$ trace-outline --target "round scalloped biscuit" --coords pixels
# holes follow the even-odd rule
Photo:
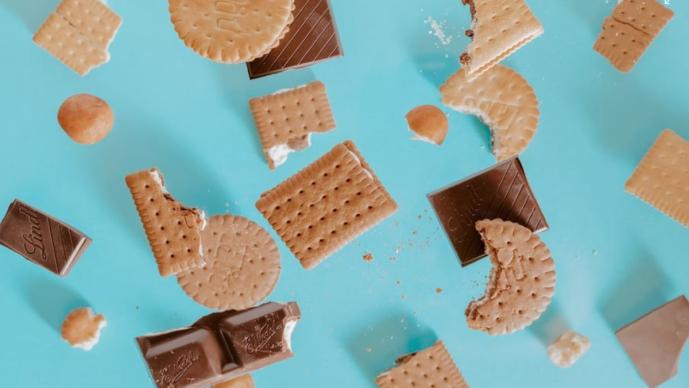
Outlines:
[[[280,263],[280,256],[274,241],[265,230],[253,222],[243,217],[228,215],[210,217],[206,228],[202,231],[201,238],[204,251],[205,265],[180,273],[177,278],[180,285],[191,298],[205,306],[217,309],[243,309],[252,307],[269,295],[278,280],[281,268]]]
[[[506,160],[521,153],[529,144],[536,132],[540,118],[539,103],[533,90],[526,80],[513,70],[503,65],[497,65],[474,78],[467,77],[465,66],[451,76],[440,88],[443,103],[453,109],[462,112],[476,115],[491,128],[493,151],[498,161]]]
[[[172,22],[177,33],[185,44],[200,55],[217,62],[228,63],[238,63],[249,62],[266,54],[275,47],[286,34],[293,19],[294,0],[169,0],[169,8]]]
[[[484,298],[470,303],[465,312],[469,328],[480,330],[492,335],[501,335],[516,332],[528,326],[540,317],[550,303],[554,290],[556,276],[554,263],[549,250],[539,238],[527,228],[515,223],[496,219],[477,221],[476,227],[482,237],[493,266]]]

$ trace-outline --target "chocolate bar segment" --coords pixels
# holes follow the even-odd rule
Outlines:
[[[91,239],[78,230],[18,200],[13,200],[0,226],[0,243],[10,249],[21,255],[30,261],[43,267],[60,276],[66,276],[76,262],[91,243]]]
[[[294,302],[283,304],[270,302],[260,306],[240,311],[230,310],[211,314],[203,317],[189,327],[173,331],[136,338],[157,387],[164,388],[191,387],[205,387],[243,375],[292,356],[291,343],[291,334],[300,316],[299,306]]]
[[[294,19],[287,33],[276,48],[272,49],[268,54],[247,64],[249,75],[251,79],[262,77],[291,69],[305,67],[332,58],[342,56],[343,54],[339,38],[328,0],[295,0]]]
[[[483,219],[500,219],[517,223],[526,227],[537,233],[547,229],[548,225],[528,182],[521,163],[518,158],[512,158],[459,182],[428,195],[430,201],[463,266],[468,265],[486,256],[484,244],[475,226],[476,222]]]
[[[137,340],[155,383],[159,387],[185,387],[197,384],[216,377],[221,373],[219,366],[224,357],[225,353],[212,332],[202,328],[188,328],[147,337],[141,337]]]

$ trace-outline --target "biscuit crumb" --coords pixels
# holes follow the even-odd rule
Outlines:
[[[103,315],[95,315],[89,307],[74,309],[65,319],[62,326],[61,333],[62,337],[73,347],[82,349],[88,351],[92,349],[99,341],[101,331],[107,324]]]
[[[436,288],[435,290],[437,294],[439,294],[443,292],[443,289],[441,288]]]
[[[362,258],[363,258],[364,261],[369,262],[373,261],[374,258],[372,253],[368,252],[364,254]]]
[[[585,353],[590,349],[590,340],[586,337],[572,331],[567,331],[555,340],[552,344],[548,346],[548,355],[551,361],[556,365],[562,368],[567,368],[571,366]]]

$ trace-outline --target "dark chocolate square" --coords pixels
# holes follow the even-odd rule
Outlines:
[[[253,79],[281,72],[290,69],[306,67],[331,58],[338,57],[343,54],[337,30],[328,0],[295,0],[294,20],[290,25],[288,31],[276,47],[264,56],[248,63],[247,66],[250,78]]]
[[[455,250],[459,256],[462,266],[466,266],[486,256],[485,248],[480,236],[475,227],[476,222],[483,219],[501,219],[521,224],[536,232],[547,230],[548,225],[528,182],[521,163],[518,158],[513,158],[428,195],[429,199]]]
[[[91,240],[78,230],[41,212],[18,200],[14,200],[11,204],[0,226],[0,243],[31,261],[61,276],[66,276],[79,258],[90,244]]]

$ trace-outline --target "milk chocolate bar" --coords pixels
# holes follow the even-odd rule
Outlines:
[[[260,306],[240,311],[232,310],[210,314],[201,318],[189,327],[158,334],[154,334],[137,338],[138,344],[156,385],[162,388],[204,387],[235,378],[292,356],[291,343],[291,334],[301,314],[296,302],[282,304],[271,302]]]
[[[548,225],[528,182],[522,165],[518,158],[512,158],[449,186],[427,195],[463,266],[469,265],[485,256],[485,248],[481,238],[475,227],[476,222],[485,219],[500,219],[517,223],[537,232],[546,230]]]
[[[10,249],[21,255],[30,261],[43,267],[60,276],[66,276],[77,261],[91,243],[91,239],[78,230],[18,200],[13,200],[0,226],[0,243]]]
[[[280,40],[279,45],[264,56],[248,63],[247,66],[250,78],[253,79],[281,72],[286,70],[305,67],[329,59],[343,55],[337,30],[329,4],[328,0],[295,0],[294,20],[290,25],[285,37]]]

